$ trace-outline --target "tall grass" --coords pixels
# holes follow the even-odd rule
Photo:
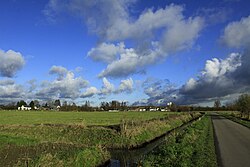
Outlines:
[[[94,146],[96,147],[92,147],[74,151],[72,152],[71,150],[70,155],[66,150],[55,153],[45,152],[40,155],[39,156],[32,159],[27,157],[18,160],[17,163],[16,163],[11,166],[20,167],[28,167],[26,166],[33,167],[61,167],[65,166],[70,167],[94,167],[100,165],[102,165],[106,160],[110,158],[110,157],[109,153],[102,148],[98,146]]]

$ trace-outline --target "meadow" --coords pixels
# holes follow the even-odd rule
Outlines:
[[[60,164],[64,166],[95,166],[103,163],[111,157],[106,149],[130,149],[139,147],[172,129],[176,128],[200,115],[199,113],[185,113],[163,112],[63,112],[41,111],[0,111],[0,164],[6,166],[29,166],[59,166],[54,164]],[[49,162],[53,164],[45,164]]]
[[[110,125],[119,124],[122,119],[133,120],[131,119],[142,120],[149,120],[155,118],[160,118],[164,117],[168,114],[178,114],[176,113],[157,112],[66,112],[44,111],[0,111],[0,125],[25,125],[44,124],[48,123],[49,124],[73,124],[84,123],[87,125]]]

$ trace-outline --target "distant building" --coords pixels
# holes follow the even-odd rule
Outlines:
[[[172,106],[173,102],[169,102],[168,101],[167,106]]]
[[[150,108],[149,111],[157,111],[158,108]]]
[[[21,111],[26,110],[31,110],[31,107],[26,107],[23,105],[20,107],[18,107],[18,110],[23,110]]]
[[[139,111],[146,111],[146,108],[139,108]]]

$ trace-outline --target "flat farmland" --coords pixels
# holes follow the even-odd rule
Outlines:
[[[98,166],[111,158],[108,150],[113,149],[131,149],[140,147],[145,143],[150,142],[168,131],[184,124],[195,118],[199,117],[201,113],[192,113],[188,112],[184,113],[168,112],[66,112],[44,111],[0,111],[0,166],[28,166],[54,166]]]
[[[121,120],[125,119],[126,120],[148,120],[156,118],[156,119],[165,117],[170,114],[175,114],[177,113],[155,112],[64,112],[44,111],[0,111],[0,125],[22,125],[45,124],[75,124],[98,125],[112,125],[119,124]]]

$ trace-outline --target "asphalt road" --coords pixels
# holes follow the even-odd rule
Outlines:
[[[226,167],[250,167],[250,129],[223,117],[218,115],[213,115],[212,118],[213,123],[215,132],[216,139],[216,148],[218,156],[219,166]]]

